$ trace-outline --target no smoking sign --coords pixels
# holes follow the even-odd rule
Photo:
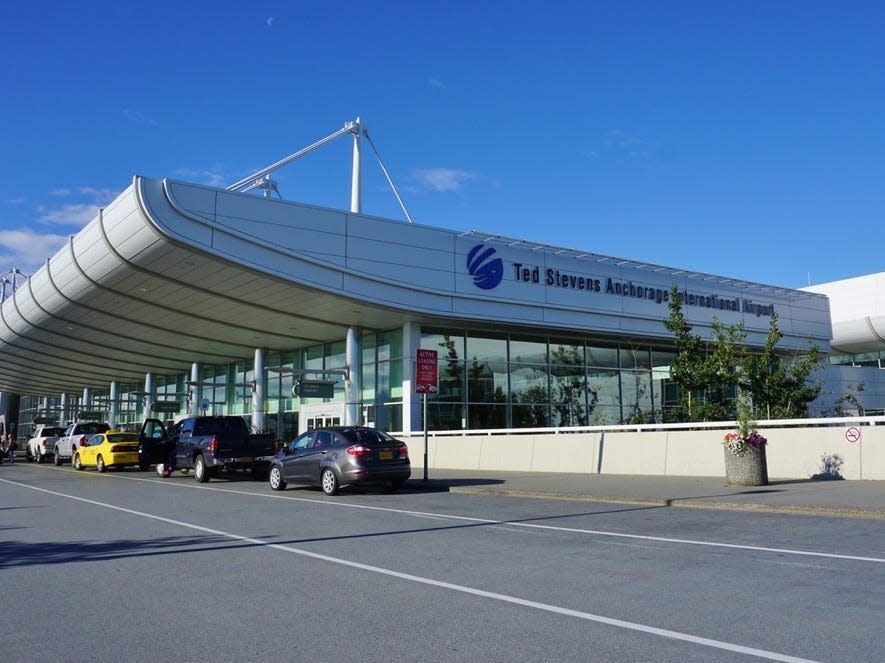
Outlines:
[[[855,443],[859,441],[861,437],[861,433],[859,428],[854,426],[850,426],[845,429],[845,439],[850,443]]]

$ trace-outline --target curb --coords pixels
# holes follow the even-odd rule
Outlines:
[[[714,501],[685,498],[663,498],[614,496],[548,491],[543,492],[501,488],[480,488],[451,486],[448,491],[454,493],[523,497],[545,499],[588,501],[656,507],[666,507],[782,514],[827,517],[844,517],[864,519],[885,520],[885,510],[874,508],[809,505],[776,505],[755,503]]]

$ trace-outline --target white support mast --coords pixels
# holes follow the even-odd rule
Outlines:
[[[257,189],[263,190],[266,198],[272,191],[282,198],[276,183],[270,177],[271,173],[299,158],[349,133],[354,136],[350,212],[362,213],[361,196],[361,137],[366,137],[393,192],[408,222],[412,224],[412,220],[393,181],[388,172],[366,128],[358,116],[355,121],[348,122],[339,130],[261,170],[250,175],[227,187],[226,190],[244,193]]]

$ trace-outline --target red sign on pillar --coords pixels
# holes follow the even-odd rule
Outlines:
[[[438,393],[438,354],[436,350],[418,349],[416,356],[416,393],[423,394],[433,394]]]

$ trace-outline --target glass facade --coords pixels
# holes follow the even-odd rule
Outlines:
[[[668,377],[673,351],[648,345],[597,340],[590,337],[477,331],[461,328],[422,328],[419,347],[439,351],[439,393],[427,397],[428,428],[434,430],[489,429],[577,426],[660,421],[664,410],[676,402],[677,394]],[[292,439],[298,432],[300,406],[324,402],[345,403],[345,387],[342,375],[323,377],[335,381],[332,399],[294,397],[292,387],[301,377],[297,370],[321,371],[346,367],[346,342],[342,339],[290,351],[267,353],[266,430],[276,433],[280,439]],[[410,378],[412,359],[404,357],[403,328],[363,332],[361,336],[362,421],[388,431],[404,430],[404,399],[403,380]],[[195,411],[211,414],[239,414],[251,422],[254,367],[251,359],[223,365],[200,365],[201,395]],[[80,396],[69,395],[67,411],[62,413],[61,398],[22,397],[20,414],[21,431],[32,431],[36,419],[74,420],[85,410],[110,412],[110,390],[93,389],[91,403],[83,403]],[[136,429],[143,419],[144,383],[119,383],[116,420],[120,428]],[[155,401],[177,401],[179,415],[188,412],[189,375],[154,375]],[[319,373],[305,378],[318,379]]]
[[[674,355],[668,350],[647,345],[597,341],[592,338],[474,332],[469,330],[424,328],[421,333],[420,347],[439,351],[439,393],[428,397],[428,429],[434,430],[578,426],[660,421],[663,410],[675,404],[677,394],[669,382],[669,365]]]

